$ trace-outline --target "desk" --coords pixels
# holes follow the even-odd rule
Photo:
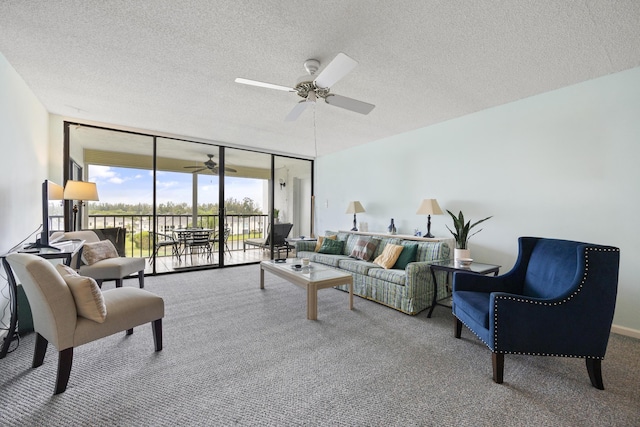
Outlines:
[[[432,304],[426,317],[430,318],[436,305],[439,305],[450,308],[452,307],[437,302],[437,295],[438,285],[435,273],[437,271],[444,271],[451,273],[458,271],[484,275],[493,273],[494,276],[497,276],[499,271],[500,265],[495,265],[473,262],[468,266],[461,266],[452,259],[448,260],[431,263],[430,268],[434,286],[434,291]]]
[[[11,318],[8,330],[0,349],[0,359],[5,357],[15,333],[18,320],[17,291],[17,284],[11,268],[4,255],[2,257],[2,263],[7,275],[9,287],[9,301]],[[62,259],[64,264],[70,265],[73,257],[82,247],[85,241],[83,240],[71,240],[67,241],[60,241],[52,244],[52,246],[58,247],[60,251],[48,248],[41,248],[33,250],[25,250],[24,253],[31,253],[46,259]],[[23,252],[22,250],[17,252]]]

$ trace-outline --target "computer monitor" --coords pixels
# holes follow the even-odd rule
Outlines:
[[[63,200],[63,187],[48,180],[45,180],[42,184],[42,230],[39,238],[37,238],[36,242],[28,246],[28,249],[37,249],[41,248],[60,249],[50,245],[50,239],[49,241],[50,231],[49,204],[49,200]]]

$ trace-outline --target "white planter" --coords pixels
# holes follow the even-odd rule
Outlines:
[[[454,260],[457,260],[461,258],[471,258],[470,251],[469,249],[456,249],[458,248],[454,249]]]

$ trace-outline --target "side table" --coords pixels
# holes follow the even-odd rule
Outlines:
[[[430,318],[436,305],[440,305],[445,307],[452,308],[444,304],[438,303],[437,298],[438,285],[435,271],[445,271],[448,273],[453,273],[457,271],[485,275],[493,273],[494,276],[497,276],[501,266],[474,262],[467,266],[461,266],[452,259],[448,260],[431,263],[430,268],[434,285],[434,291],[432,304],[426,317]]]
[[[4,358],[8,352],[10,344],[14,337],[18,320],[17,289],[17,285],[15,277],[11,268],[4,255],[2,257],[2,263],[6,273],[9,287],[10,324],[0,350],[0,359]],[[36,250],[25,250],[24,253],[31,253],[46,259],[62,259],[65,265],[70,265],[73,257],[82,247],[85,241],[83,240],[74,240],[70,241],[62,241],[52,244],[60,250],[45,248],[40,248]]]

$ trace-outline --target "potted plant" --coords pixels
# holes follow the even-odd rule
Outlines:
[[[467,221],[466,223],[462,212],[460,211],[457,217],[447,209],[447,213],[452,217],[455,231],[446,226],[453,236],[456,242],[456,246],[454,259],[465,258],[470,258],[470,251],[468,248],[468,241],[470,237],[483,230],[481,229],[471,234],[469,234],[472,228],[485,221],[491,218],[491,216],[483,219],[471,224],[471,221]]]
[[[275,209],[274,207],[273,212],[274,223],[279,223],[279,209]]]

